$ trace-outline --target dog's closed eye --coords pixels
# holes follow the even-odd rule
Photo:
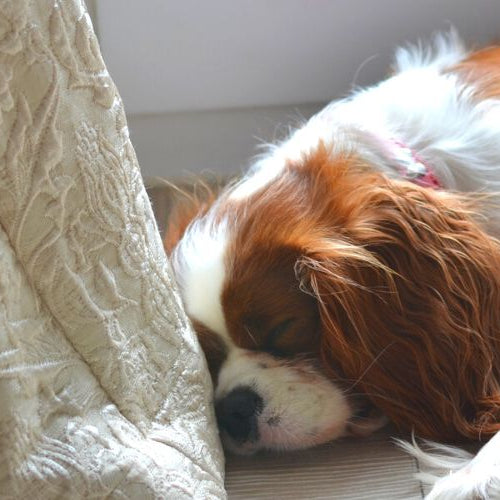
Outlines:
[[[288,318],[271,328],[265,339],[264,350],[279,357],[286,355],[286,350],[282,344],[283,337],[289,332],[295,322],[295,318]]]

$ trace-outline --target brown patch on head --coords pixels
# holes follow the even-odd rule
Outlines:
[[[473,96],[478,99],[496,98],[500,97],[500,47],[493,46],[473,53],[465,59],[447,70],[447,72],[458,74],[461,79],[468,84],[473,87]]]
[[[317,221],[324,207],[314,199],[314,191],[327,189],[315,173],[299,164],[289,164],[280,176],[240,205],[235,206],[233,236],[228,253],[227,270],[227,280],[222,296],[222,303],[229,332],[238,346],[249,349],[264,350],[284,356],[302,353],[317,353],[319,346],[319,316],[317,300],[301,288],[301,278],[297,274],[297,264],[302,257],[304,245],[319,229]]]
[[[206,358],[209,370],[214,386],[216,385],[219,372],[222,364],[225,360],[227,356],[227,348],[222,338],[214,332],[199,322],[193,321],[192,323]]]
[[[353,163],[339,175],[339,163],[320,152],[306,160],[306,165],[319,176],[320,184],[311,202],[325,208],[316,219],[317,234],[309,232],[309,247],[304,248],[300,268],[305,281],[318,300],[322,325],[321,352],[325,368],[339,367],[343,376],[351,381],[357,392],[363,392],[401,428],[434,439],[478,438],[496,433],[500,427],[500,243],[486,234],[471,214],[473,200],[458,195],[427,189],[402,181],[393,181]]]
[[[237,232],[229,252],[228,277],[222,301],[230,332],[237,344],[250,349],[265,349],[268,337],[279,339],[275,348],[291,353],[320,351],[325,369],[335,377],[338,373],[359,392],[364,392],[370,400],[401,428],[434,439],[478,438],[500,431],[500,243],[486,234],[471,214],[472,200],[450,193],[422,188],[405,181],[390,180],[354,157],[334,156],[321,145],[317,151],[297,164],[288,166],[281,176],[237,208]],[[290,318],[299,322],[296,330],[285,323]],[[283,323],[283,332],[276,337],[272,332]],[[300,282],[316,300],[301,290]]]
[[[342,246],[345,239],[344,234],[359,207],[349,203],[349,193],[357,188],[360,179],[345,173],[349,171],[368,174],[368,168],[353,157],[339,155],[334,158],[326,147],[321,145],[308,159],[287,165],[281,175],[244,202],[233,207],[235,223],[227,261],[227,280],[222,297],[222,303],[229,331],[237,345],[248,349],[265,350],[283,355],[302,354],[318,354],[320,343],[320,327],[318,302],[311,292],[303,289],[299,264],[312,247],[316,252],[330,238],[335,238]]]
[[[288,247],[262,248],[256,244],[255,249],[249,254],[239,253],[234,259],[223,294],[222,301],[228,328],[236,344],[246,349],[267,351],[279,355],[288,355],[316,351],[318,343],[318,310],[314,298],[300,290],[300,284],[295,274],[295,265],[299,256],[296,250]]]

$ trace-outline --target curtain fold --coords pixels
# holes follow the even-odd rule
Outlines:
[[[212,410],[210,381],[201,351],[180,304],[129,137],[122,102],[104,64],[84,4],[76,0],[13,0],[0,2],[0,497],[33,498],[122,496],[128,498],[224,498],[223,459]]]

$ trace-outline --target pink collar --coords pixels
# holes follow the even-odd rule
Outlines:
[[[394,139],[389,139],[387,146],[389,151],[393,159],[397,164],[401,175],[404,179],[408,180],[420,186],[438,189],[442,187],[440,182],[427,162],[420,157],[416,152],[402,142]]]

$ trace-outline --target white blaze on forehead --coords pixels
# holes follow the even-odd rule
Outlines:
[[[229,195],[229,199],[234,200],[241,200],[249,197],[268,185],[282,174],[288,164],[301,161],[308,154],[318,147],[320,139],[328,144],[330,133],[329,128],[322,117],[316,116],[310,119],[303,127],[298,129],[285,141],[278,145],[270,145],[268,153],[261,159],[255,163],[249,173],[237,184]]]
[[[197,221],[190,227],[174,252],[172,259],[175,274],[180,287],[186,311],[191,318],[199,321],[215,332],[229,339],[227,328],[221,301],[222,292],[226,277],[225,259],[227,244],[227,224],[221,223],[214,227],[206,217]]]
[[[269,157],[261,160],[256,164],[254,166],[250,173],[243,178],[235,187],[228,197],[232,200],[241,200],[249,197],[267,185],[279,175],[285,166],[285,162],[279,158]]]

